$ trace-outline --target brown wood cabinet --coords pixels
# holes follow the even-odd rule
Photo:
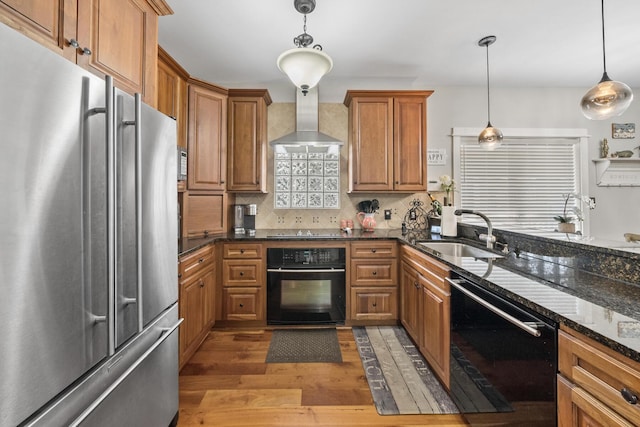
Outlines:
[[[640,426],[640,406],[636,403],[640,392],[640,364],[562,325],[558,337],[558,423],[558,427],[581,426]]]
[[[192,191],[183,193],[182,200],[183,222],[182,224],[183,236],[192,237],[200,237],[218,233],[226,232],[228,219],[227,214],[228,203],[227,194],[223,192],[218,193],[195,192]]]
[[[142,93],[145,103],[156,106],[157,32],[159,16],[173,13],[164,0],[0,0],[0,20],[79,65],[100,76],[112,75],[116,86],[130,93]]]
[[[223,243],[222,277],[222,314],[221,319],[225,321],[252,321],[265,323],[266,319],[265,299],[266,281],[266,273],[264,265],[264,253],[262,244],[246,243]]]
[[[350,310],[349,315],[351,322],[366,321],[376,321],[378,325],[381,321],[395,323],[398,318],[398,311],[397,243],[393,241],[370,241],[366,242],[352,242],[350,249],[350,278],[349,282],[350,302]]]
[[[406,192],[426,191],[427,185],[426,153],[427,147],[427,99],[434,91],[347,91],[344,103],[349,109],[349,192],[389,191]]]
[[[215,276],[214,245],[208,245],[180,258],[179,262],[179,316],[185,320],[180,327],[179,346],[180,368],[186,363],[205,339],[215,320]]]
[[[189,190],[206,190],[225,191],[226,165],[227,90],[199,80],[189,79],[188,135],[188,177],[187,186]]]
[[[401,321],[438,377],[448,388],[450,379],[450,289],[445,279],[449,274],[449,269],[443,264],[426,255],[404,244],[401,248],[402,271],[401,276],[401,305],[403,309]]]
[[[268,90],[238,89],[230,89],[228,95],[228,134],[227,157],[227,190],[235,192],[267,193],[267,108],[272,102]]]

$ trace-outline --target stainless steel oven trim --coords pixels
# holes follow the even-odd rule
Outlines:
[[[444,278],[448,283],[470,298],[496,314],[519,328],[536,337],[540,337],[543,333],[534,326],[538,326],[530,322],[523,322],[491,304],[472,292],[468,290],[459,284],[462,281],[455,281],[449,278]]]

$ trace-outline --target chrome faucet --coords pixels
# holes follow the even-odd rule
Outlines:
[[[496,237],[492,235],[492,224],[489,218],[484,214],[480,212],[472,210],[464,209],[459,209],[454,211],[454,215],[459,216],[463,214],[473,214],[479,216],[484,219],[487,225],[487,230],[488,228],[487,234],[480,234],[479,239],[486,242],[487,248],[493,249],[493,245],[496,241]]]

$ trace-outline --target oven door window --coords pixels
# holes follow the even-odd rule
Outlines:
[[[331,280],[285,280],[281,280],[281,300],[280,298],[281,309],[288,310],[325,311],[331,309]]]

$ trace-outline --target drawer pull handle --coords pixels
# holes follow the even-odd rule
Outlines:
[[[638,398],[636,394],[635,394],[630,390],[626,388],[622,388],[621,393],[622,397],[630,404],[634,405],[638,403]]]

